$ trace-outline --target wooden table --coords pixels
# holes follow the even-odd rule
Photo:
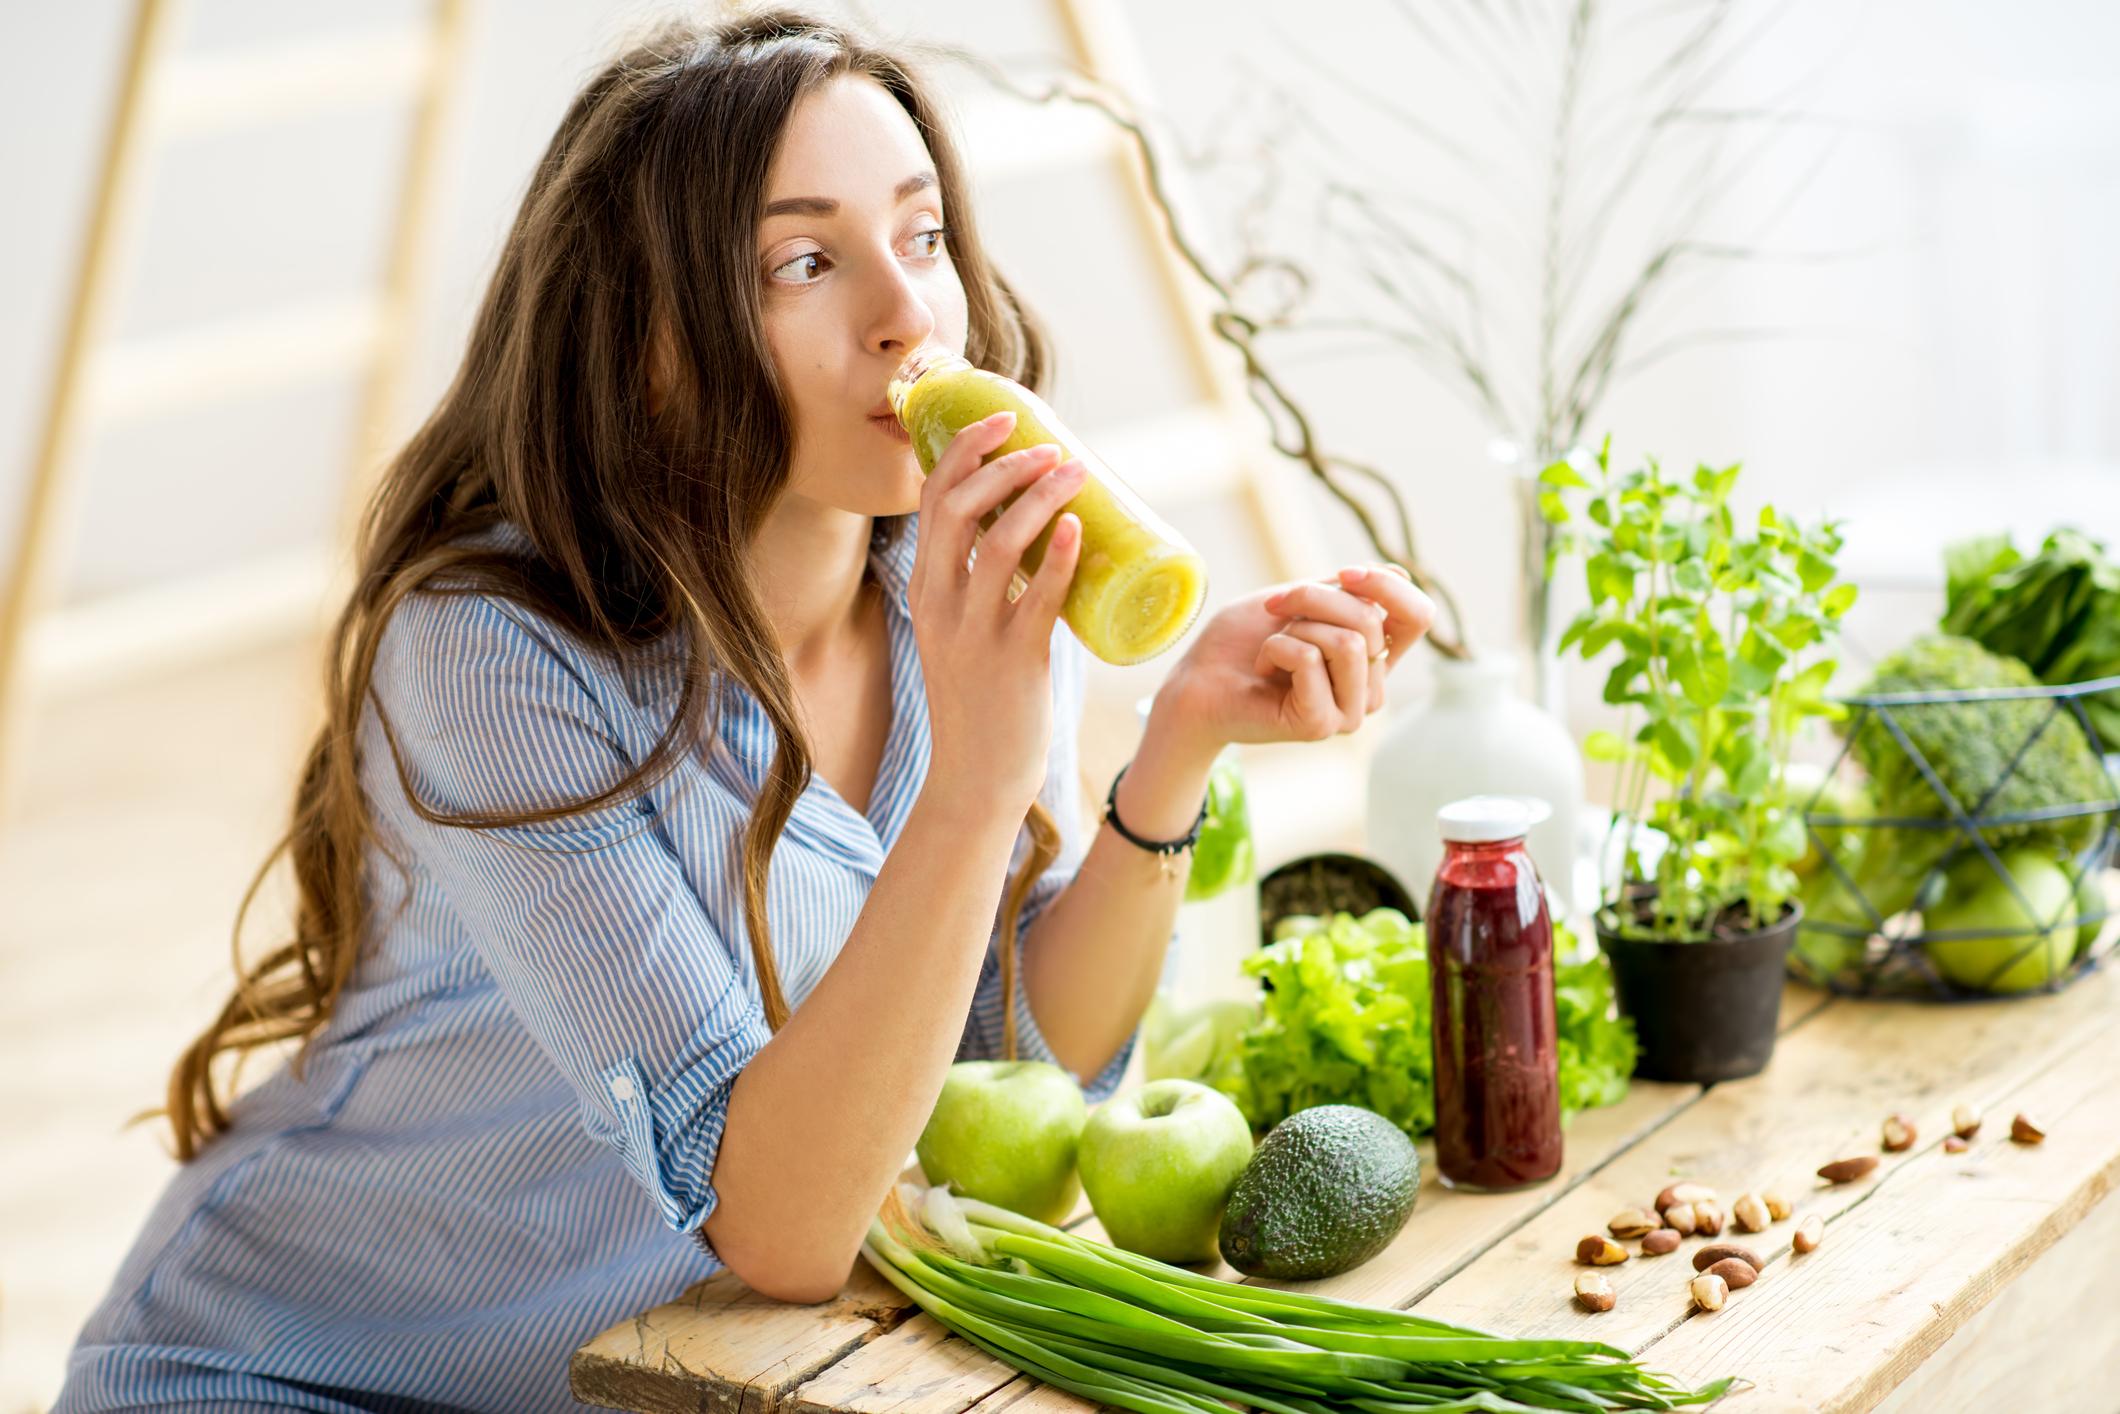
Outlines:
[[[1753,1383],[1720,1403],[1727,1410],[2120,1410],[2120,1200],[2104,1201],[2120,1175],[2120,966],[2110,965],[2055,996],[1954,1006],[1850,1001],[1792,986],[1785,996],[1778,1052],[1761,1077],[1707,1088],[1636,1081],[1623,1103],[1573,1120],[1562,1174],[1532,1191],[1487,1196],[1452,1193],[1428,1181],[1414,1216],[1394,1244],[1370,1263],[1310,1288],[1518,1336],[1597,1337],[1693,1383],[1732,1373]],[[1086,1402],[1018,1375],[935,1325],[861,1264],[839,1299],[803,1308],[762,1300],[725,1273],[589,1341],[572,1360],[572,1390],[584,1402],[637,1411],[1057,1414]],[[1684,1291],[1694,1240],[1670,1257],[1636,1257],[1608,1271],[1620,1298],[1614,1312],[1589,1316],[1571,1304],[1575,1242],[1683,1175],[1717,1187],[1726,1198],[1778,1185],[1796,1199],[1796,1216],[1746,1240],[1770,1258],[1761,1279],[1713,1316],[1691,1312]],[[1918,1120],[1919,1141],[1855,1184],[1829,1189],[1812,1176],[1822,1162],[1879,1150],[1880,1122],[1895,1110]],[[1984,1108],[1988,1121],[1966,1154],[1943,1152],[1952,1107],[1963,1101]],[[1795,1223],[1814,1212],[1827,1221],[1824,1245],[1801,1258],[1788,1250]],[[2020,1109],[2041,1120],[2050,1137],[2035,1147],[2010,1142],[2010,1118]],[[1076,1228],[1103,1235],[1085,1214]]]

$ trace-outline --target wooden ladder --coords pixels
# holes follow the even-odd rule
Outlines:
[[[75,621],[64,642],[52,643],[50,602],[71,535],[82,448],[90,427],[198,402],[268,391],[337,369],[363,377],[345,495],[347,521],[364,500],[389,438],[407,357],[441,131],[465,25],[465,0],[431,0],[422,20],[393,31],[252,46],[230,53],[175,56],[171,47],[185,8],[181,0],[136,0],[118,89],[55,363],[55,373],[0,594],[0,811],[11,803],[19,782],[26,709],[53,657],[108,666],[174,637],[194,651],[228,624],[289,615],[289,576],[269,565],[215,576],[209,604],[183,589],[143,589],[110,613]],[[380,285],[367,297],[311,300],[127,343],[108,339],[113,293],[146,163],[159,145],[402,94],[414,111]],[[325,575],[319,565],[306,574],[320,592]]]

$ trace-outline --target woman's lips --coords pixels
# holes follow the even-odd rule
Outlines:
[[[871,414],[867,419],[871,425],[894,440],[906,444],[910,443],[910,435],[895,416],[886,414],[880,417]]]

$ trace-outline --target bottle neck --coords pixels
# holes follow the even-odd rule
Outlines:
[[[1490,841],[1470,841],[1444,840],[1445,857],[1458,858],[1498,858],[1521,851],[1525,848],[1527,836],[1519,835],[1505,839]]]
[[[929,374],[941,370],[965,369],[971,367],[968,360],[937,346],[925,345],[911,352],[887,384],[886,397],[895,415],[903,422],[906,416],[907,406],[918,383]]]

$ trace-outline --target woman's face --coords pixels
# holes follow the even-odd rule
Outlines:
[[[799,101],[769,172],[766,211],[757,234],[767,340],[795,419],[790,494],[865,515],[898,515],[918,509],[922,476],[917,460],[884,399],[887,380],[909,351],[928,341],[962,353],[968,328],[964,292],[945,245],[941,196],[927,149],[909,113],[873,79],[849,75],[834,80]]]

